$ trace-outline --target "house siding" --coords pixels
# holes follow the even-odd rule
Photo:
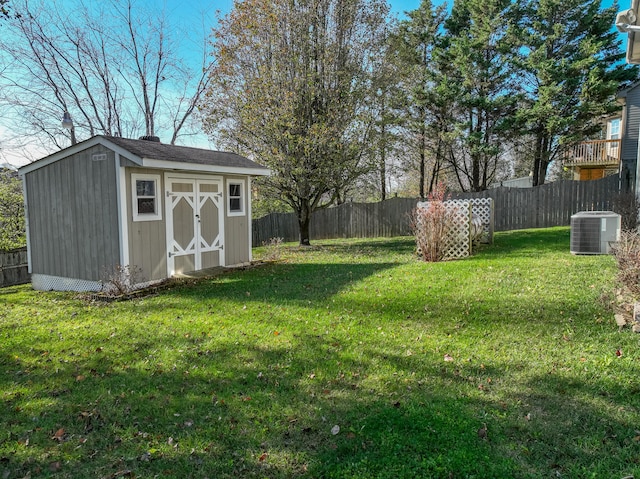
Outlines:
[[[621,159],[622,165],[621,175],[623,182],[627,183],[627,187],[635,185],[636,177],[636,169],[640,123],[640,85],[627,91],[626,96],[626,116],[623,128]]]
[[[40,169],[27,173],[25,177],[29,217],[29,235],[32,273],[93,281],[101,281],[108,266],[119,262],[119,233],[117,207],[116,173],[114,153],[100,144]],[[98,161],[91,160],[94,153],[106,153],[106,159]]]
[[[128,229],[129,266],[139,273],[138,281],[143,282],[163,279],[167,277],[166,219],[165,204],[166,199],[164,195],[165,187],[162,172],[154,169],[134,168],[126,168],[126,206]],[[133,221],[133,207],[131,174],[161,175],[157,193],[160,201],[160,210],[162,214],[162,219],[153,221]]]

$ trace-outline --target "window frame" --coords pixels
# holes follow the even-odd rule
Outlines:
[[[227,180],[227,188],[226,186],[227,200],[226,202],[227,206],[227,216],[231,217],[236,216],[245,216],[246,212],[246,196],[245,192],[246,188],[244,180]],[[240,203],[240,210],[233,210],[231,203],[232,199],[239,199]],[[239,186],[239,195],[235,196],[231,195],[231,186]]]
[[[610,120],[609,119],[608,123],[607,140],[619,140],[621,137],[621,118],[614,118]],[[614,125],[616,126],[614,134]]]
[[[132,173],[131,178],[132,199],[131,203],[132,209],[132,219],[134,222],[149,221],[157,221],[162,220],[162,210],[160,189],[161,185],[160,175]],[[154,196],[138,196],[137,185],[138,181],[154,181]],[[155,209],[155,213],[140,213],[138,209],[138,199],[149,199],[154,198]]]

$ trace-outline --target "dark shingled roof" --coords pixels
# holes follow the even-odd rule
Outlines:
[[[237,168],[266,169],[266,168],[240,155],[234,153],[166,144],[158,142],[146,140],[138,140],[100,135],[105,139],[141,158],[176,162]]]

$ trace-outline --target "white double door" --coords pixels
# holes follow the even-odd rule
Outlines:
[[[167,232],[167,267],[169,276],[224,265],[223,182],[220,177],[197,177],[167,173],[165,176]]]

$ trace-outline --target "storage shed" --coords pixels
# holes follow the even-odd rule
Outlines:
[[[29,268],[34,289],[42,290],[99,291],[106,274],[116,268],[127,267],[139,273],[137,283],[149,283],[179,274],[220,266],[231,266],[251,262],[251,177],[268,175],[269,170],[244,157],[233,153],[163,144],[155,137],[144,137],[139,140],[105,136],[97,136],[20,168],[24,183]]]

